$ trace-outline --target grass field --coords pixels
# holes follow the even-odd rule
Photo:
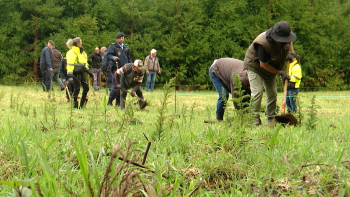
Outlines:
[[[350,132],[350,92],[301,92],[298,97],[301,102],[302,125],[293,127],[277,125],[273,128],[266,125],[263,112],[263,125],[258,127],[241,126],[235,118],[215,124],[205,124],[202,120],[215,119],[217,93],[213,91],[176,92],[176,106],[174,90],[170,90],[167,98],[161,88],[151,93],[144,92],[144,96],[150,105],[144,110],[140,111],[134,103],[138,100],[128,96],[126,110],[122,112],[119,108],[106,106],[106,90],[95,92],[90,87],[89,100],[85,109],[75,110],[66,102],[65,93],[57,90],[51,93],[44,93],[39,85],[15,87],[0,86],[0,196],[11,196],[16,194],[22,196],[345,196],[350,194],[350,156],[349,152]],[[235,113],[230,99],[227,109],[228,116],[233,117]],[[314,95],[315,107],[318,111],[313,113],[311,102]],[[282,102],[282,94],[278,93],[278,105]],[[145,160],[147,146],[151,147]]]

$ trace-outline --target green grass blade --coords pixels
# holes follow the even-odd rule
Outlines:
[[[92,169],[92,173],[93,173],[96,185],[96,188],[100,188],[100,181],[98,173],[98,171],[97,167],[96,162],[91,151],[90,152],[89,150],[90,154]]]
[[[21,143],[24,157],[26,169],[25,172],[26,170],[26,177],[28,180],[29,176],[29,161],[25,146],[24,140],[22,139],[21,138]]]

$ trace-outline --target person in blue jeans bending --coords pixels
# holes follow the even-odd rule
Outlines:
[[[302,72],[300,64],[300,56],[294,53],[290,53],[287,57],[286,60],[291,62],[289,68],[288,78],[287,93],[286,103],[288,111],[288,113],[292,112],[296,112],[297,107],[295,101],[296,97],[299,92],[299,89],[302,76]]]
[[[151,52],[151,54],[146,57],[144,63],[144,67],[146,72],[147,78],[146,85],[146,89],[147,93],[149,91],[153,92],[154,87],[155,83],[156,73],[161,74],[159,62],[158,58],[156,57],[157,53],[158,52],[154,49],[152,49]]]
[[[209,70],[209,75],[214,86],[219,95],[217,103],[216,112],[216,119],[219,121],[223,120],[225,109],[225,103],[223,97],[225,95],[227,101],[229,97],[229,91],[234,98],[239,97],[235,92],[235,86],[232,74],[235,73],[240,76],[240,80],[242,84],[242,90],[244,90],[244,95],[250,95],[251,91],[250,90],[250,85],[247,73],[247,71],[243,69],[243,61],[237,59],[229,58],[222,58],[214,61]],[[250,102],[250,96],[243,101],[243,103]],[[240,109],[241,107],[234,102],[235,109]]]

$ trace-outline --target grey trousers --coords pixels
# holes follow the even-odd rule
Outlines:
[[[265,89],[266,95],[266,105],[265,114],[267,118],[268,123],[273,120],[276,115],[277,90],[276,77],[267,80],[262,78],[258,73],[257,75],[254,71],[247,70],[247,72],[250,84],[252,104],[253,104],[252,112],[256,118],[260,117],[259,113],[261,109],[261,105],[263,94],[264,89]]]
[[[59,68],[53,68],[53,72],[51,72],[51,88],[53,88],[53,81],[55,81],[59,84],[61,88],[64,88],[65,87],[60,78],[59,77],[60,71],[59,73]]]
[[[93,86],[95,91],[98,91],[100,87],[101,79],[101,69],[92,68],[94,69],[92,69],[93,71],[93,81],[94,79]]]

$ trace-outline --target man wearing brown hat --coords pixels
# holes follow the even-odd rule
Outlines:
[[[52,64],[51,50],[54,46],[55,45],[53,41],[51,40],[49,40],[47,44],[43,49],[41,53],[40,60],[40,68],[42,76],[42,84],[43,90],[49,92],[51,84],[51,80]]]
[[[276,75],[280,75],[283,81],[286,77],[285,73],[281,71],[283,68],[286,58],[290,52],[293,52],[292,41],[296,39],[296,35],[291,30],[288,22],[284,21],[281,21],[276,23],[273,27],[257,36],[246,52],[244,60],[244,66],[247,70],[248,78],[249,78],[253,107],[252,111],[255,117],[255,125],[259,125],[261,124],[259,111],[260,112],[263,91],[265,88],[266,94],[266,107],[265,114],[267,118],[267,123],[270,124],[276,115],[277,92]]]
[[[123,66],[128,63],[132,63],[131,61],[130,54],[128,46],[124,43],[124,33],[122,32],[118,32],[115,37],[116,38],[116,42],[110,45],[107,50],[108,65],[111,70],[113,76],[115,72],[115,71]],[[110,92],[108,103],[108,105],[112,105],[113,100],[116,100],[116,105],[120,105],[120,90],[115,86],[117,85],[114,77],[112,78],[113,82],[113,88]]]

